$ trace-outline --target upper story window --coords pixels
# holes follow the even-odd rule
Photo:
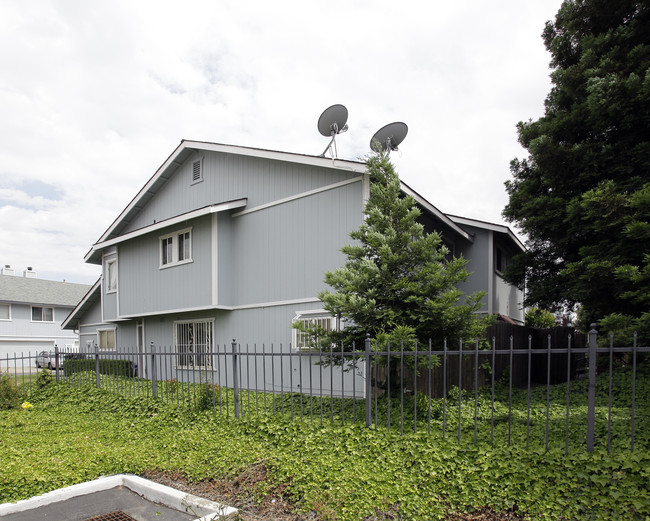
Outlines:
[[[4,304],[0,303],[0,320],[4,320],[8,321],[11,320],[11,305],[9,304]]]
[[[46,307],[32,306],[32,321],[37,322],[54,322],[54,309],[51,307]]]
[[[187,263],[192,261],[192,251],[191,228],[188,228],[160,237],[160,267],[162,268],[180,264]]]
[[[107,261],[106,266],[106,292],[108,293],[117,291],[118,272],[117,263],[117,259],[112,259]]]
[[[502,273],[505,269],[508,263],[507,254],[500,248],[496,246],[496,251],[495,268],[497,272]]]

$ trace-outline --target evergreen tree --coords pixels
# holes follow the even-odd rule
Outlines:
[[[343,318],[345,327],[329,336],[328,341],[342,342],[348,349],[354,340],[361,349],[366,334],[381,342],[388,340],[398,345],[400,340],[405,340],[405,348],[413,349],[413,341],[417,339],[420,344],[428,345],[429,338],[439,346],[443,339],[474,338],[480,334],[486,323],[475,314],[481,306],[482,292],[464,298],[457,285],[469,278],[464,258],[452,258],[437,233],[426,233],[418,220],[421,213],[412,197],[401,193],[399,179],[387,154],[379,152],[367,157],[367,171],[370,177],[370,195],[364,211],[365,219],[360,228],[349,235],[356,241],[342,250],[347,257],[345,266],[327,273],[324,281],[335,290],[318,294],[326,309],[334,316]]]
[[[508,220],[517,224],[527,236],[528,251],[516,257],[506,274],[509,281],[519,284],[526,283],[527,303],[553,309],[580,304],[587,324],[616,312],[635,322],[647,313],[649,302],[634,292],[648,293],[648,248],[650,212],[650,60],[650,3],[637,0],[565,0],[554,22],[548,22],[543,33],[544,42],[552,57],[552,88],[546,99],[544,117],[518,125],[519,140],[529,153],[529,157],[511,162],[512,179],[505,184],[510,199],[503,213]]]

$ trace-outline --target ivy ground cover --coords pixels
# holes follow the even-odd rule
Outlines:
[[[650,453],[647,441],[649,392],[648,370],[641,370],[637,381],[636,442],[634,451],[617,446],[609,455],[601,443],[593,453],[574,447],[565,455],[561,429],[550,434],[559,437],[547,452],[542,443],[533,445],[496,443],[492,448],[483,434],[474,445],[468,432],[459,446],[454,435],[443,440],[438,432],[387,432],[386,428],[368,429],[359,424],[311,424],[272,414],[238,420],[210,411],[201,411],[156,400],[113,395],[101,390],[53,383],[30,393],[28,399],[32,407],[0,410],[0,502],[18,500],[100,476],[125,472],[137,474],[175,473],[190,482],[229,481],[250,469],[264,467],[264,478],[238,491],[258,502],[279,490],[298,513],[312,519],[444,519],[456,512],[469,512],[487,507],[497,512],[511,511],[522,519],[650,519]]]

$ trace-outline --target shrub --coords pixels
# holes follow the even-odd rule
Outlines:
[[[36,382],[38,388],[42,388],[47,386],[51,384],[53,380],[52,372],[44,367],[38,374]]]
[[[549,311],[541,309],[536,307],[532,307],[526,311],[525,318],[525,325],[529,327],[545,329],[546,328],[551,328],[555,326],[555,315]]]
[[[135,376],[135,372],[133,362],[129,360],[109,359],[99,359],[99,370],[100,374],[117,375],[131,377]],[[87,359],[73,359],[65,360],[64,365],[64,373],[66,377],[76,373],[87,371],[95,372],[95,361],[92,357]]]
[[[220,390],[219,384],[214,384],[205,377],[205,375],[202,375],[201,380],[202,380],[199,389],[196,406],[200,410],[211,410],[218,399]]]
[[[0,409],[11,409],[17,407],[20,402],[20,391],[13,379],[9,374],[0,375]]]

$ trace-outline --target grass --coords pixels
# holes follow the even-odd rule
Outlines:
[[[496,390],[494,447],[489,446],[491,411],[489,395],[480,394],[476,412],[479,421],[477,443],[473,443],[475,405],[473,392],[468,394],[461,409],[461,444],[456,443],[458,409],[448,409],[448,437],[442,440],[439,402],[432,403],[433,429],[429,435],[426,420],[417,432],[407,429],[402,437],[397,427],[388,432],[385,427],[367,429],[361,422],[341,424],[341,402],[334,402],[334,422],[320,426],[320,409],[313,422],[294,420],[280,414],[253,414],[235,422],[231,414],[200,410],[159,399],[126,396],[93,387],[52,384],[40,389],[32,388],[28,397],[33,409],[0,410],[0,462],[0,502],[17,500],[103,475],[126,472],[144,475],[175,475],[190,483],[228,483],[233,501],[251,505],[275,496],[289,503],[298,514],[313,519],[443,519],[455,512],[470,512],[488,507],[495,512],[514,512],[522,519],[648,519],[650,515],[650,369],[643,363],[637,378],[636,440],[634,453],[629,451],[629,374],[625,368],[617,372],[613,403],[612,452],[606,453],[607,425],[607,385],[600,380],[596,451],[588,454],[584,448],[582,382],[572,383],[572,410],[569,455],[564,455],[566,385],[553,386],[549,408],[551,449],[545,451],[546,387],[531,392],[531,423],[527,419],[527,392],[516,392],[510,410],[506,386]],[[304,413],[309,401],[304,397],[293,397],[295,412],[301,399]],[[428,417],[429,405],[419,398],[417,408]],[[456,404],[458,390],[450,395],[449,404]],[[527,450],[525,442],[527,429],[532,442]],[[508,426],[514,443],[507,445]],[[345,407],[352,408],[354,404],[346,400]]]

